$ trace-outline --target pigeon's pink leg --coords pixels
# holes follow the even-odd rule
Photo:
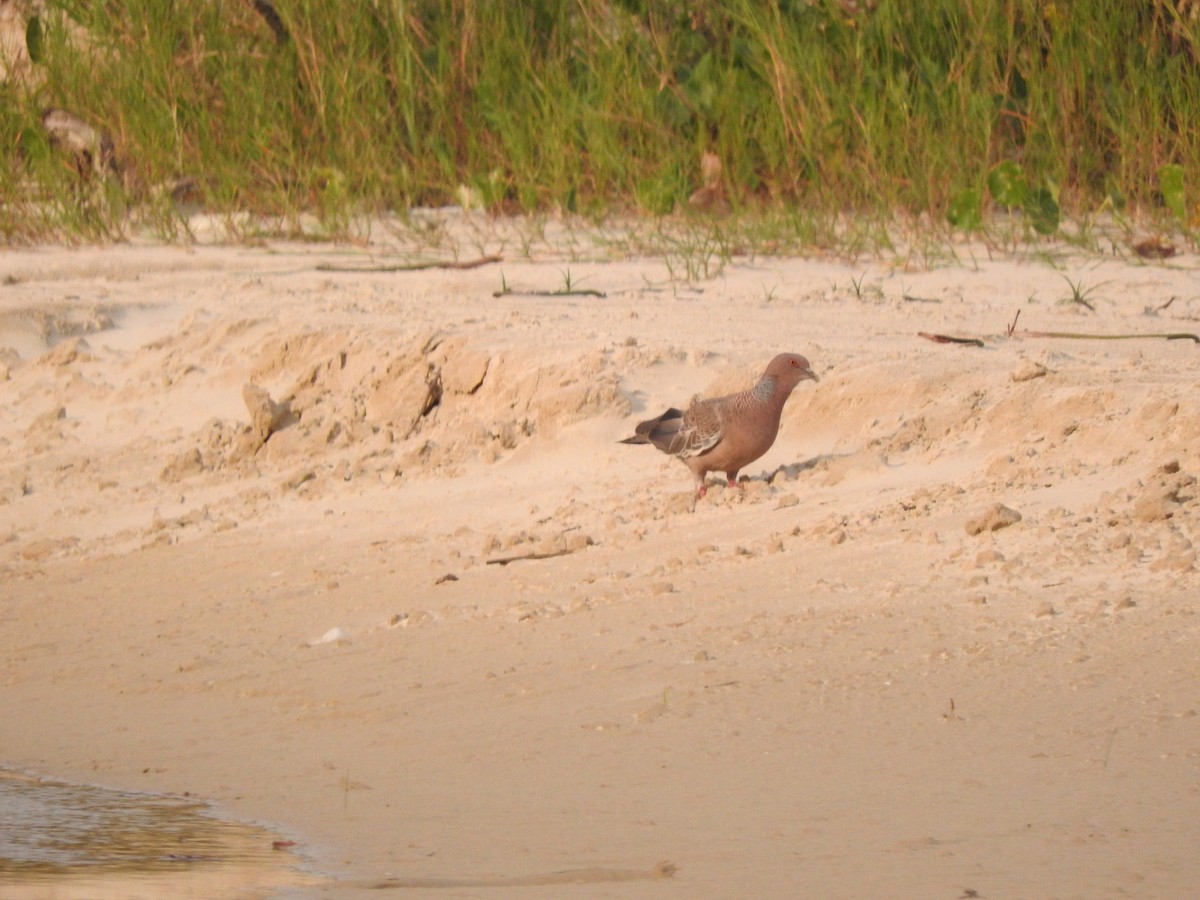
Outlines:
[[[744,491],[745,487],[743,483],[737,480],[736,475],[737,474],[731,475],[727,473],[727,480],[729,487],[736,487]]]

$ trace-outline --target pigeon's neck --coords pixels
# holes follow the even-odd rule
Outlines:
[[[765,375],[759,381],[750,392],[752,399],[758,403],[767,403],[773,399],[775,395],[777,386],[777,380],[775,376]]]

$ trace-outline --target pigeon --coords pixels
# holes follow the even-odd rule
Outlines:
[[[785,352],[773,358],[754,387],[742,392],[712,399],[694,400],[685,412],[671,407],[658,417],[639,423],[633,436],[620,441],[627,444],[652,444],[663,452],[680,458],[695,477],[697,496],[701,498],[706,494],[705,476],[711,471],[725,471],[730,486],[736,486],[739,470],[762,456],[773,444],[777,436],[783,406],[796,386],[803,380],[819,380],[805,357]]]

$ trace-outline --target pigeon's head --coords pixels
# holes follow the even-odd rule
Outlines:
[[[787,391],[791,390],[803,380],[819,381],[818,376],[813,372],[807,359],[803,356],[791,353],[778,354],[772,359],[764,373],[764,377],[773,377],[778,385]]]

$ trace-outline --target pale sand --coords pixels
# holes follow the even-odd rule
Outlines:
[[[670,279],[685,263],[534,249],[532,261],[485,231],[474,251],[503,253],[508,261],[471,270],[362,274],[318,272],[319,262],[369,263],[364,249],[307,246],[8,250],[1,259],[0,342],[19,351],[0,362],[0,763],[120,788],[197,794],[246,819],[280,823],[301,837],[304,856],[346,881],[309,890],[314,897],[380,896],[366,887],[386,882],[408,897],[526,897],[534,884],[563,897],[1191,898],[1200,882],[1200,586],[1194,545],[1200,537],[1200,347],[1188,341],[1109,342],[1003,336],[1018,308],[1021,328],[1099,333],[1200,331],[1198,257],[1148,264],[1097,256],[1007,259],[959,246],[960,261],[932,267],[816,259],[734,259],[720,276],[691,285]],[[788,404],[780,437],[741,493],[714,486],[694,510],[688,470],[649,448],[618,445],[637,421],[692,397],[747,386],[776,351],[805,353],[822,381],[802,384]],[[278,428],[261,447],[248,432],[247,383],[269,391]],[[969,535],[965,526],[1000,503],[1022,515],[1009,528]],[[491,296],[500,287],[551,290],[571,282],[607,297]],[[984,336],[986,348],[929,343],[918,331]],[[1095,312],[1059,302],[1071,292],[1065,277],[1088,290]],[[563,552],[500,566],[489,559]],[[435,375],[441,401],[424,415]]]

